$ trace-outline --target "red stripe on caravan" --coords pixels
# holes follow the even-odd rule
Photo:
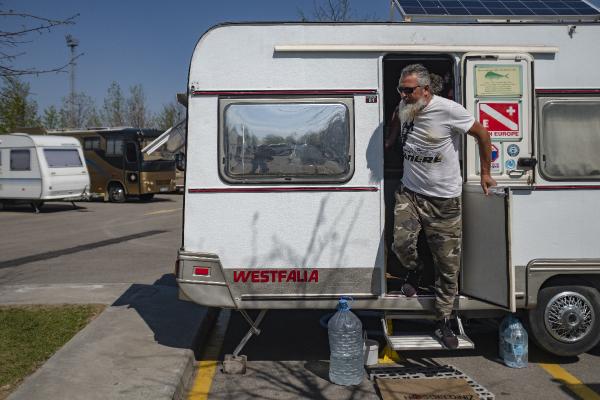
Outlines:
[[[377,89],[332,89],[334,90],[325,89],[323,90],[249,90],[235,91],[227,90],[223,91],[217,90],[193,90],[191,95],[199,96],[203,95],[208,96],[222,96],[271,95],[364,95],[377,94]]]
[[[188,193],[261,193],[284,192],[376,192],[380,189],[376,187],[288,187],[256,188],[192,188],[188,189]]]
[[[600,94],[600,89],[536,89],[536,94]]]
[[[535,190],[598,190],[600,189],[600,185],[555,185],[551,186],[537,186],[533,189]]]

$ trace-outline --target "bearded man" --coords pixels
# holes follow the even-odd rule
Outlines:
[[[394,221],[394,238],[392,249],[407,270],[421,270],[422,265],[417,252],[418,233],[423,230],[432,254],[435,270],[435,300],[436,322],[435,335],[446,348],[453,349],[458,348],[458,339],[452,330],[449,320],[457,291],[461,256],[462,223],[461,202],[462,182],[458,152],[461,144],[461,138],[466,132],[476,138],[479,148],[481,185],[486,196],[490,187],[497,184],[490,174],[491,146],[490,135],[482,125],[461,105],[432,93],[430,73],[422,64],[411,64],[402,70],[397,90],[401,96],[401,101],[394,114],[389,135],[385,142],[386,148],[391,148],[399,137],[403,152],[404,171],[401,185],[395,194]],[[403,292],[407,297],[417,294],[413,287],[405,281]]]

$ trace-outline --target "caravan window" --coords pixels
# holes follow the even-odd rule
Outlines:
[[[123,155],[123,139],[110,138],[108,139],[107,140],[107,144],[106,155],[109,156],[119,156]]]
[[[249,101],[231,100],[223,101],[221,107],[221,136],[223,165],[221,171],[225,179],[232,181],[322,181],[345,181],[352,175],[351,153],[353,136],[352,131],[352,99],[296,100],[255,100]]]
[[[540,171],[547,180],[600,179],[600,159],[597,154],[600,147],[600,98],[579,99],[569,98],[541,99],[540,144]]]
[[[80,167],[82,167],[82,162],[76,149],[44,149],[44,155],[46,159],[47,163],[50,168]]]
[[[27,171],[31,170],[30,161],[30,149],[21,149],[17,150],[10,150],[10,169],[13,171]]]

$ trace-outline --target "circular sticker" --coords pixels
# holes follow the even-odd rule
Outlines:
[[[515,144],[510,144],[507,148],[507,152],[509,156],[514,157],[516,157],[520,152],[519,146]]]
[[[507,170],[511,170],[516,168],[516,161],[514,159],[510,159],[505,162],[505,166]]]

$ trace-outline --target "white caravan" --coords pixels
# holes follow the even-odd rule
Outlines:
[[[384,330],[389,344],[396,349],[439,348],[439,344],[426,336],[401,335],[389,330],[389,319],[425,318],[433,312],[433,294],[407,298],[397,293],[398,262],[390,249],[393,200],[403,170],[399,154],[384,151],[383,140],[399,97],[396,88],[402,67],[419,62],[441,78],[439,94],[463,104],[490,131],[493,141],[492,173],[499,185],[492,196],[483,196],[479,181],[477,146],[471,137],[465,137],[462,148],[464,239],[459,295],[454,306],[458,314],[489,315],[499,311],[523,311],[529,315],[530,333],[545,350],[561,355],[581,354],[600,341],[600,181],[600,23],[574,23],[542,22],[538,23],[435,23],[313,24],[293,23],[227,24],[214,27],[198,40],[189,69],[185,198],[183,238],[176,271],[181,297],[208,306],[244,310],[334,308],[341,295],[354,298],[353,309],[381,310]],[[473,346],[466,336],[461,336],[460,348]]]
[[[79,142],[76,138],[67,137],[40,135],[31,135],[23,133],[15,133],[7,135],[0,135],[0,208],[5,204],[24,202],[31,203],[37,213],[44,201],[67,200],[71,201],[87,197],[90,183],[88,172]]]

